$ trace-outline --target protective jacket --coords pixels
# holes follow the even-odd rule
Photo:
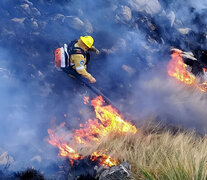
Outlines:
[[[77,71],[77,73],[88,79],[89,81],[94,77],[89,73],[87,72],[86,67],[87,69],[87,64],[90,59],[90,57],[89,53],[84,51],[84,50],[80,48],[77,42],[73,45],[71,56],[70,54],[69,64],[70,62],[70,67],[71,67]],[[93,45],[92,48],[89,49],[89,51],[95,51],[96,49]]]

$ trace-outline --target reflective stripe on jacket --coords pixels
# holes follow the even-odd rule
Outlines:
[[[83,54],[71,54],[70,59],[70,64],[74,66],[71,67],[77,71],[77,73],[78,73],[84,77],[90,80],[92,77],[92,75],[91,74],[87,72],[86,67],[87,60],[86,59]],[[79,47],[77,43],[73,46],[75,47]]]

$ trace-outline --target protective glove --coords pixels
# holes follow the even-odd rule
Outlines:
[[[96,81],[97,80],[93,77],[90,77],[89,81],[91,82],[89,83],[95,83]]]

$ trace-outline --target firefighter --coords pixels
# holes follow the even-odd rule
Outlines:
[[[89,51],[92,51],[96,53],[97,54],[99,54],[99,50],[97,49],[93,46],[94,40],[91,36],[81,36],[80,39],[73,41],[68,45],[64,44],[64,49],[67,55],[67,61],[68,67],[72,68],[72,69],[76,70],[76,72],[85,78],[89,80],[90,83],[95,83],[96,81],[96,80],[91,74],[87,72],[86,67],[87,69],[87,65],[90,59],[90,56]]]

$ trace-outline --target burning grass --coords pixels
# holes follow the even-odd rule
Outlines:
[[[180,131],[179,129],[172,129],[173,133],[165,129],[169,128],[153,126],[149,127],[143,131],[143,127],[138,130],[135,126],[124,120],[120,114],[113,107],[108,105],[104,105],[104,101],[100,96],[91,101],[96,115],[95,120],[90,120],[85,123],[80,125],[80,129],[77,129],[70,133],[64,128],[64,123],[55,129],[47,130],[50,136],[49,143],[59,148],[59,155],[70,159],[72,165],[77,160],[83,159],[89,155],[91,161],[98,161],[98,164],[109,167],[117,165],[124,161],[128,160],[131,165],[134,179],[162,180],[188,180],[193,179],[198,180],[207,179],[207,138],[199,136],[193,132]]]
[[[192,85],[202,92],[207,92],[207,83],[206,81],[201,83],[199,81],[194,75],[187,70],[187,66],[184,62],[181,52],[182,52],[180,49],[178,53],[178,51],[174,51],[172,55],[171,53],[171,59],[167,67],[168,72],[169,76],[176,78],[179,81],[187,85]],[[206,70],[207,69],[203,68],[203,71],[206,72]]]
[[[102,138],[100,142],[95,145],[91,146],[90,150],[86,152],[85,156],[86,155],[92,152],[97,151],[101,149],[108,149],[108,152],[115,158],[121,161],[129,161],[132,167],[132,172],[134,179],[146,179],[150,180],[154,179],[161,180],[159,179],[168,180],[178,180],[176,179],[188,180],[193,179],[198,180],[207,179],[207,150],[207,137],[198,137],[195,133],[191,132],[182,132],[174,134],[174,135],[168,131],[168,132],[146,134],[140,131],[136,134],[121,135],[111,134],[106,137]]]
[[[119,114],[117,110],[110,105],[106,105],[104,100],[100,95],[98,97],[92,100],[91,104],[94,108],[96,116],[94,120],[89,119],[85,124],[80,124],[80,128],[75,130],[71,133],[65,129],[65,122],[55,129],[49,129],[48,132],[50,139],[47,141],[52,145],[58,147],[59,151],[59,156],[62,157],[69,158],[72,166],[74,161],[79,160],[85,158],[80,151],[86,148],[90,143],[97,144],[101,138],[106,136],[112,132],[116,132],[116,134],[125,134],[130,133],[135,134],[137,131],[136,127],[131,124],[123,119],[123,117]],[[117,165],[118,163],[116,160],[109,156],[105,152],[105,148],[100,151],[96,152],[95,151],[90,154],[92,161],[98,161],[100,165],[105,166],[109,166],[109,167]]]

